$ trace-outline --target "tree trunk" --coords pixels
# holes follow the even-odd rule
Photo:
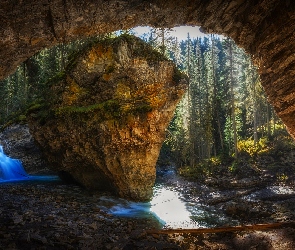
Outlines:
[[[257,102],[256,89],[256,85],[257,81],[256,80],[254,81],[253,82],[253,124],[254,140],[254,145],[257,145],[258,141],[257,126]],[[252,63],[251,62],[251,67],[253,67]],[[251,78],[254,80],[253,77]],[[253,73],[253,70],[252,71]]]
[[[271,108],[269,103],[267,101],[267,137],[270,138],[271,134],[271,120],[270,122],[271,118]]]
[[[219,143],[222,150],[223,152],[224,146],[223,139],[220,122],[220,116],[219,107],[217,99],[217,91],[218,93],[217,87],[216,74],[216,70],[214,58],[214,44],[213,35],[211,35],[211,55],[212,71],[213,89],[213,105],[214,105],[213,109],[215,110],[215,115],[214,113],[216,119],[217,127],[219,138]],[[215,151],[214,153],[216,157],[216,143],[215,141],[214,150]]]
[[[229,44],[230,62],[230,80],[231,102],[231,103],[232,123],[234,144],[234,158],[237,158],[238,154],[238,150],[237,146],[238,142],[237,135],[236,118],[235,111],[235,102],[234,91],[234,87],[233,68],[233,61],[232,42],[231,40]]]

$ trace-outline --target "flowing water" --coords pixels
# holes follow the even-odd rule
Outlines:
[[[154,194],[152,200],[149,202],[133,202],[110,196],[101,196],[97,200],[93,201],[97,207],[112,215],[120,217],[141,218],[154,219],[158,220],[162,227],[169,228],[190,228],[209,227],[227,224],[235,224],[235,222],[226,217],[221,211],[215,211],[214,208],[206,206],[201,204],[197,196],[187,192],[188,188],[178,185],[177,181],[172,184],[166,180],[177,179],[177,176],[174,170],[168,169],[160,174],[166,178],[158,178],[158,179],[154,187]],[[60,182],[60,179],[56,176],[31,176],[26,173],[20,161],[9,157],[4,154],[2,146],[0,146],[0,182],[6,182],[25,181],[26,183],[37,182],[41,182],[45,183],[52,182]],[[84,198],[91,199],[91,197],[86,197]]]
[[[28,176],[23,167],[20,161],[16,159],[13,159],[5,155],[2,146],[0,146],[0,181],[3,182],[3,181],[20,180],[26,179],[29,177]]]
[[[0,145],[0,183],[15,182],[24,181],[37,182],[42,181],[40,182],[49,181],[60,181],[60,179],[56,176],[40,176],[28,175],[24,169],[20,160],[11,158],[6,155],[5,154],[3,150],[3,146]]]
[[[209,227],[225,225],[237,225],[239,221],[235,221],[230,218],[226,217],[224,213],[220,211],[216,211],[215,208],[203,205],[195,195],[186,192],[185,188],[173,183],[165,181],[168,178],[177,178],[175,171],[169,170],[163,174],[167,176],[164,178],[158,178],[154,187],[154,194],[152,200],[149,202],[132,202],[122,199],[107,197],[101,197],[99,202],[97,204],[100,208],[113,215],[122,217],[143,218],[156,218],[161,224],[162,228],[192,228]]]

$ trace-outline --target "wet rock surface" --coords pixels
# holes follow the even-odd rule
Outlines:
[[[36,145],[27,125],[25,124],[15,124],[5,128],[3,132],[0,133],[0,143],[3,147],[4,153],[10,157],[15,159],[19,159],[24,167],[27,173],[32,174],[48,174],[53,172],[46,167],[45,161],[42,153],[39,147]]]
[[[157,221],[145,220],[119,219],[109,215],[96,206],[96,202],[100,199],[100,195],[91,195],[84,190],[77,186],[65,185],[61,183],[45,184],[11,184],[1,185],[0,210],[0,249],[132,249],[141,249],[149,249],[160,246],[173,249],[174,245],[161,236],[155,238],[146,234],[146,229],[158,226]]]
[[[222,216],[224,213],[232,218],[232,222],[228,221],[225,224],[232,225],[281,222],[288,221],[295,221],[295,182],[292,181],[292,176],[289,177],[291,181],[285,182],[275,179],[269,179],[268,175],[264,176],[260,176],[260,185],[257,185],[257,176],[247,177],[247,181],[243,178],[238,180],[233,176],[224,177],[222,182],[218,179],[202,182],[192,182],[173,174],[161,176],[160,178],[169,185],[174,186],[183,193],[187,200],[194,199],[198,199],[199,203],[206,207],[210,207],[213,211],[214,209]],[[226,187],[222,185],[219,186],[215,183],[227,183]],[[235,183],[234,188],[230,183]],[[215,226],[221,226],[219,223]]]
[[[144,249],[286,249],[295,249],[295,229],[290,227],[265,231],[259,231],[207,234],[173,234],[169,235],[149,234],[150,229],[159,229],[159,223],[154,219],[141,219],[116,217],[111,215],[97,204],[109,193],[92,194],[78,186],[70,185],[65,185],[61,182],[47,183],[18,183],[1,185],[0,208],[0,249]],[[291,197],[274,201],[270,199],[278,195],[274,190],[288,190],[283,192],[294,193],[294,187],[278,185],[270,187],[259,188],[244,196],[236,197],[233,191],[218,190],[214,188],[186,181],[177,177],[169,178],[168,185],[177,185],[179,190],[191,199],[196,198],[205,206],[212,206],[216,209],[225,212],[240,224],[269,223],[273,222],[294,220],[295,197]],[[224,195],[232,195],[231,200],[212,205],[207,203]],[[258,199],[269,199],[263,201]]]

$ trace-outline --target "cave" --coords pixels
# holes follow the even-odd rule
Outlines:
[[[1,1],[0,79],[3,79],[13,72],[19,64],[40,50],[57,44],[71,41],[95,34],[110,32],[117,30],[148,25],[154,27],[173,27],[183,25],[196,25],[201,26],[202,30],[208,33],[216,33],[231,37],[240,46],[253,56],[253,60],[259,68],[262,82],[270,102],[274,107],[278,115],[282,119],[291,135],[295,137],[295,123],[293,118],[295,110],[295,105],[293,77],[295,73],[295,57],[293,52],[295,44],[293,37],[295,21],[295,4],[291,1],[260,0],[256,1],[237,0],[227,1],[201,1],[177,0],[173,1],[155,0],[139,1],[141,0],[125,1],[112,0],[106,1],[93,1],[89,0],[67,1],[56,0],[48,1],[29,1],[25,0],[9,1]]]
[[[295,137],[295,123],[293,118],[295,110],[295,96],[294,92],[295,86],[292,82],[295,69],[295,57],[292,52],[295,46],[293,37],[295,21],[295,4],[291,1],[276,1],[272,0],[248,1],[243,0],[235,1],[201,1],[177,0],[173,1],[153,0],[139,1],[141,0],[125,1],[112,0],[104,1],[79,0],[75,1],[58,0],[44,1],[31,1],[23,0],[9,1],[1,1],[1,29],[0,33],[2,38],[0,42],[0,79],[4,79],[15,70],[18,65],[42,49],[50,47],[60,43],[66,43],[77,39],[81,39],[96,34],[101,34],[118,30],[122,30],[138,26],[165,27],[174,27],[182,25],[200,26],[205,33],[215,33],[230,37],[248,53],[252,55],[253,60],[258,67],[262,83],[269,100],[293,137]]]

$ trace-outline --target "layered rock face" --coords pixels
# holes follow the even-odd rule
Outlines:
[[[200,25],[206,32],[222,34],[233,38],[237,44],[253,55],[253,59],[259,67],[262,83],[271,103],[275,108],[276,112],[286,125],[291,135],[295,138],[295,86],[294,82],[295,66],[295,42],[294,38],[295,22],[295,1],[259,0],[255,1],[241,0],[231,0],[227,1],[215,0],[170,0],[134,0],[130,1],[120,0],[103,1],[83,0],[70,1],[62,0],[28,0],[16,1],[2,0],[0,4],[0,20],[1,24],[0,33],[0,78],[2,79],[12,73],[19,64],[41,49],[52,46],[58,43],[67,42],[90,35],[139,26],[171,27],[181,25]]]
[[[259,0],[255,1],[241,0],[231,0],[227,1],[215,0],[170,0],[134,0],[130,1],[120,0],[98,1],[88,0],[64,1],[58,0],[30,0],[16,1],[2,0],[0,4],[0,21],[1,25],[0,32],[0,80],[12,73],[19,64],[41,49],[52,46],[58,43],[66,42],[94,34],[140,26],[170,27],[182,25],[200,25],[206,32],[223,34],[234,39],[236,43],[252,54],[257,65],[259,65],[262,82],[270,101],[279,115],[287,126],[291,135],[295,138],[295,95],[294,75],[295,69],[295,42],[294,38],[295,22],[295,1]]]
[[[42,149],[52,169],[70,176],[89,189],[111,189],[123,197],[135,200],[148,200],[152,194],[152,189],[155,179],[155,166],[162,143],[165,138],[165,130],[171,120],[176,105],[186,90],[186,81],[173,64],[138,38],[130,36],[122,36],[115,39],[109,39],[96,43],[77,55],[71,62],[66,72],[62,73],[51,81],[51,88],[46,92],[46,96],[43,106],[37,106],[29,116],[29,125],[35,139]]]

